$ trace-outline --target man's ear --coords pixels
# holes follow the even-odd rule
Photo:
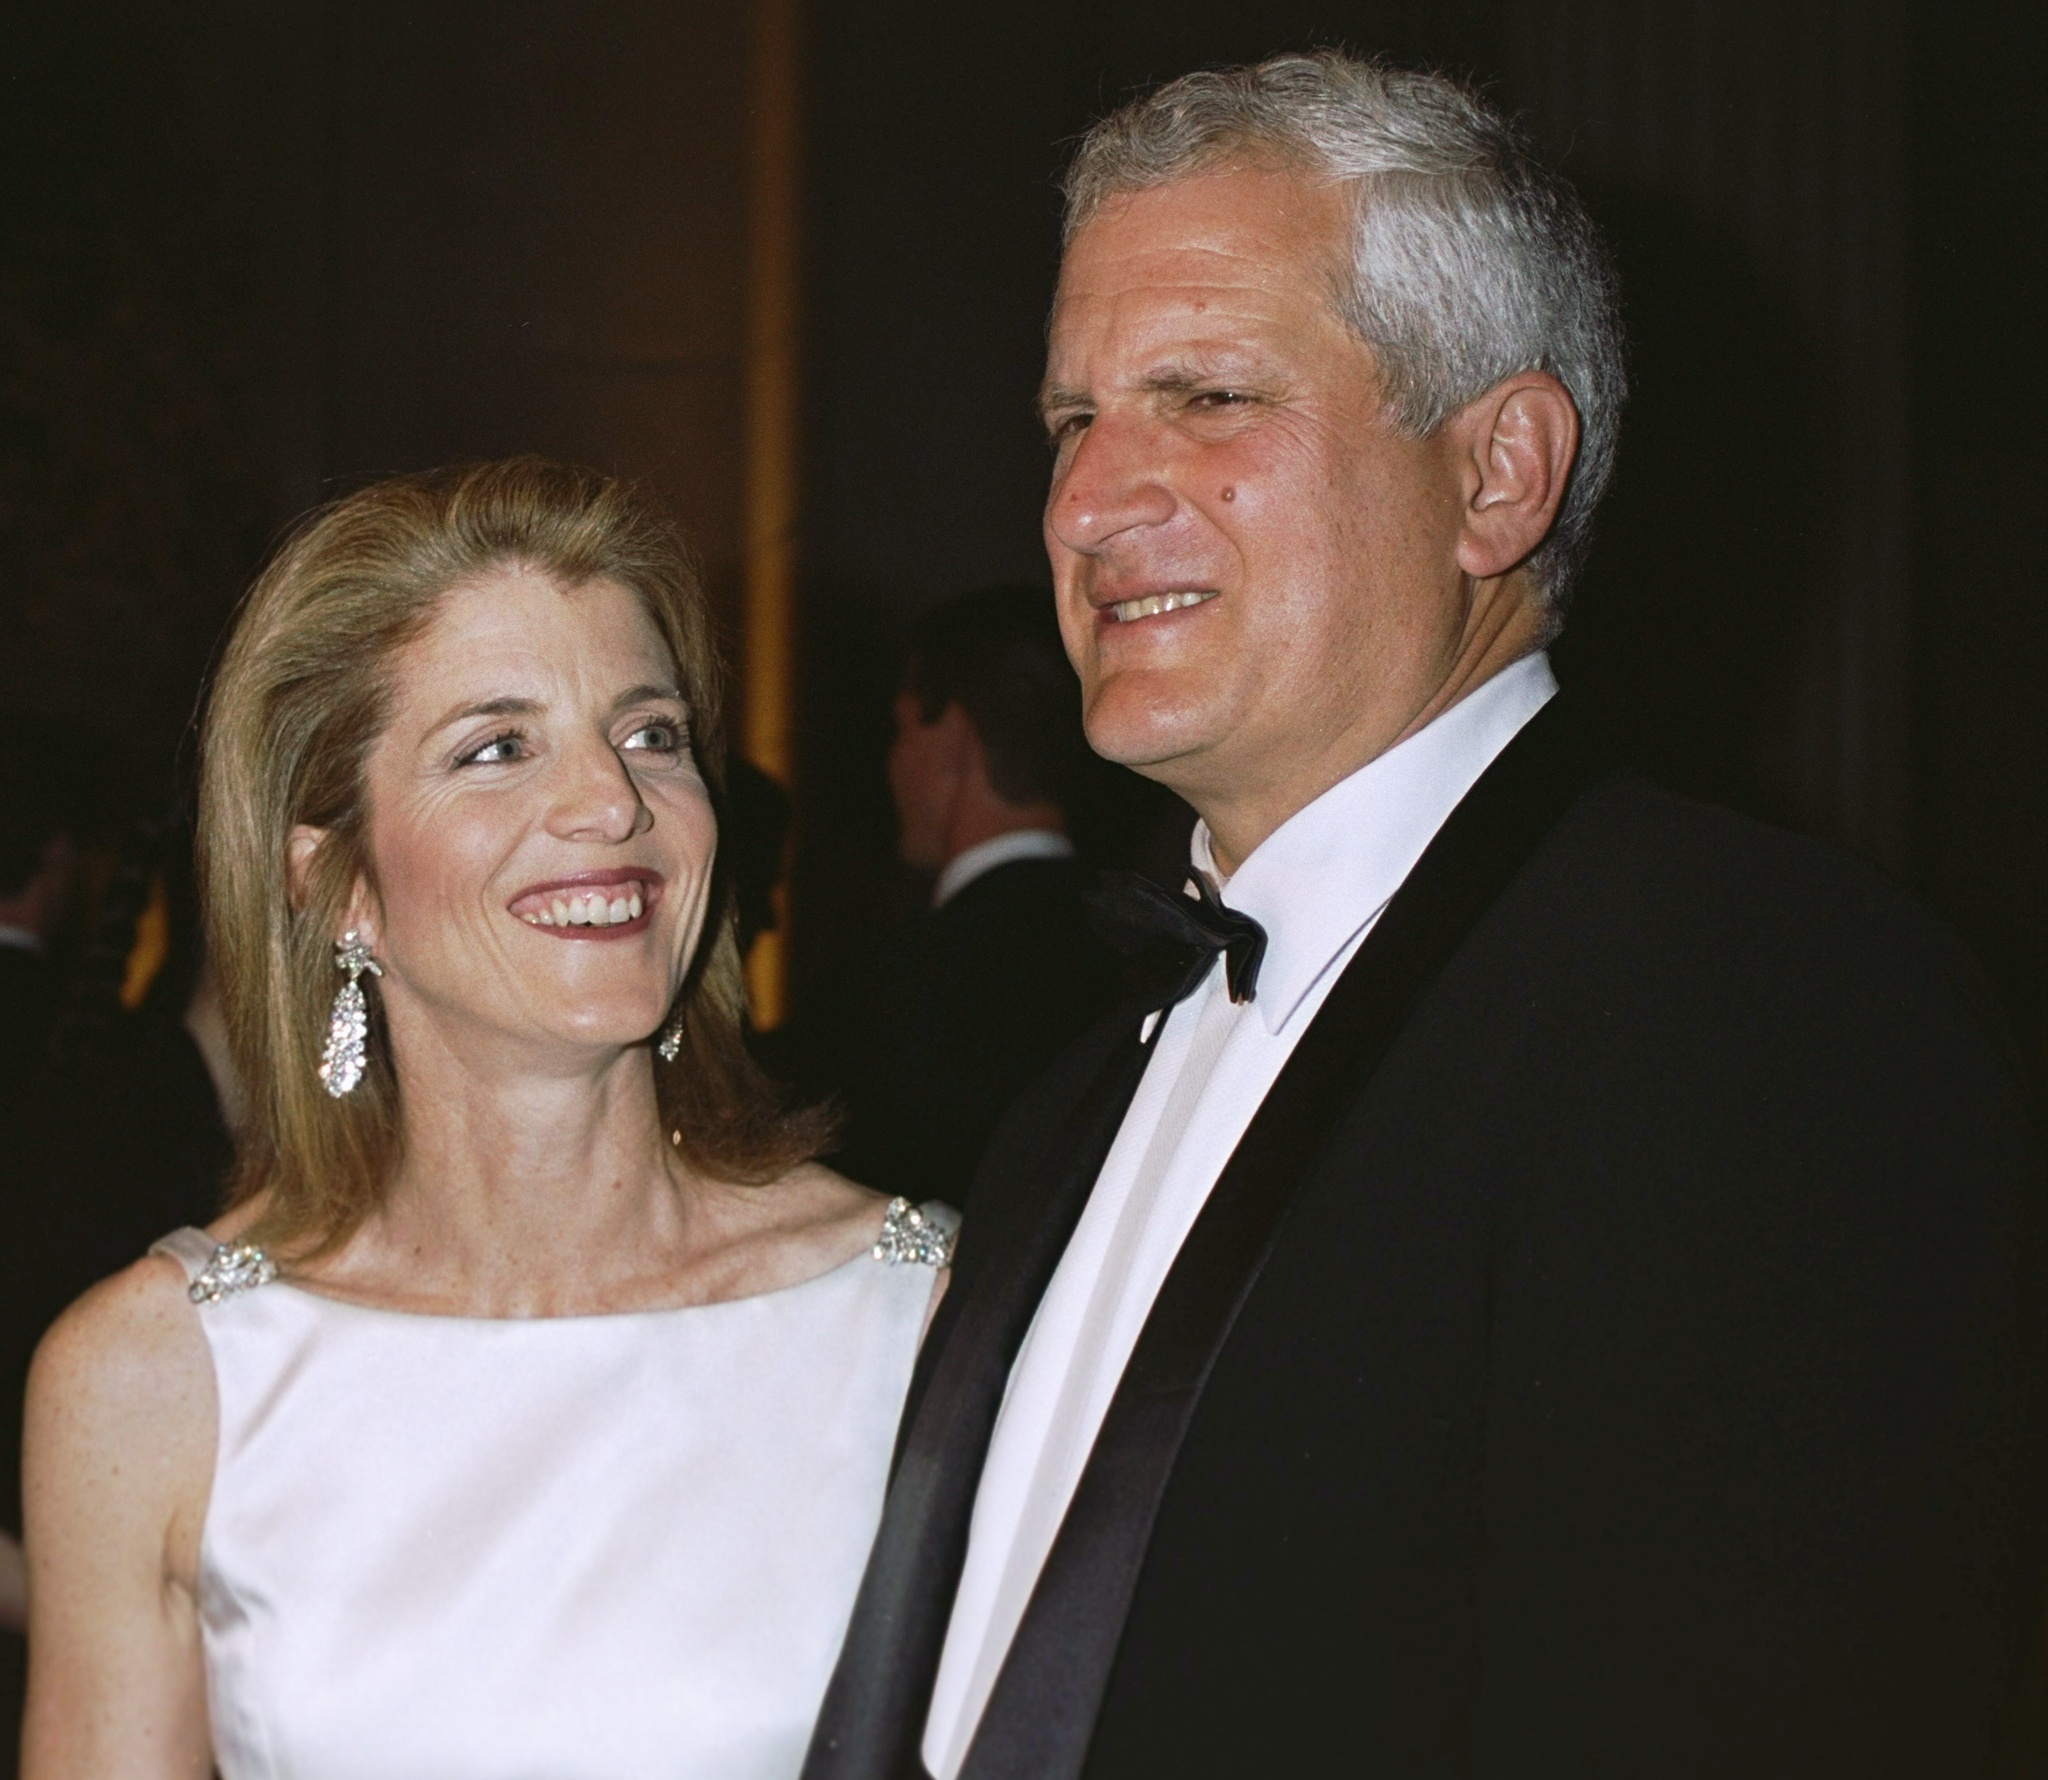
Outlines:
[[[979,736],[963,705],[955,699],[948,704],[936,723],[943,735],[947,762],[956,779],[986,776],[985,756]]]
[[[1461,464],[1465,496],[1462,530],[1456,554],[1460,568],[1479,580],[1505,575],[1535,551],[1552,528],[1578,447],[1579,425],[1576,408],[1561,382],[1545,373],[1531,370],[1506,379],[1455,415],[1449,423]]]

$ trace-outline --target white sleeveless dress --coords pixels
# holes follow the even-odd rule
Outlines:
[[[797,1775],[880,1515],[888,1462],[935,1275],[950,1253],[952,1213],[896,1201],[875,1250],[798,1286],[737,1301],[656,1312],[519,1320],[420,1315],[352,1306],[280,1281],[262,1255],[183,1230],[156,1247],[185,1264],[219,1381],[220,1444],[200,1550],[199,1599],[215,1756],[223,1780],[780,1780]]]

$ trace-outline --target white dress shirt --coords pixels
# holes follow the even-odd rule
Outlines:
[[[938,1780],[955,1780],[1121,1376],[1160,1288],[1220,1173],[1324,997],[1448,815],[1500,751],[1557,690],[1546,658],[1538,654],[1511,665],[1407,739],[1331,788],[1272,833],[1221,887],[1224,902],[1263,924],[1269,936],[1253,1002],[1231,1003],[1220,967],[1171,1012],[1088,1202],[1014,1363],[978,1490],[966,1556],[923,1738],[923,1760]],[[1193,864],[1216,877],[1206,828],[1195,829]]]
[[[1066,833],[1044,828],[1028,828],[1009,831],[965,849],[946,864],[937,877],[932,894],[932,908],[941,908],[973,882],[998,867],[1022,859],[1063,859],[1073,857],[1075,849]]]

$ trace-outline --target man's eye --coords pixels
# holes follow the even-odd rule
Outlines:
[[[627,736],[622,744],[624,748],[662,753],[674,753],[679,751],[684,743],[680,726],[666,722],[654,722],[639,726]]]
[[[1056,449],[1070,441],[1086,428],[1093,418],[1092,413],[1080,412],[1059,418],[1048,425],[1048,442]]]
[[[1243,405],[1249,398],[1242,393],[1234,390],[1223,389],[1198,392],[1191,399],[1191,405],[1198,408],[1222,408]]]
[[[459,764],[499,764],[518,760],[524,756],[523,737],[510,732],[494,737],[459,757]]]

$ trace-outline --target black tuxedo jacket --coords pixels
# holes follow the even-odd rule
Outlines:
[[[1091,935],[1080,898],[1090,874],[1073,859],[1012,860],[975,878],[940,909],[921,913],[890,933],[868,964],[846,1025],[836,1038],[831,1086],[840,1091],[848,1117],[848,1140],[837,1165],[865,1183],[921,1201],[935,1197],[963,1207],[976,1166],[1006,1108],[1066,1047],[1098,1020],[1120,989],[1119,960]]]
[[[1455,812],[1328,998],[1227,1166],[1153,1308],[967,1759],[970,1780],[1326,1773],[1393,1776],[1961,1775],[1983,1772],[2037,1648],[2045,1585],[2043,1161],[2023,1076],[1959,948],[1887,883],[1831,851],[1582,765],[1557,705],[1524,729]],[[1119,1017],[1080,1042],[1012,1113],[981,1169],[951,1288],[919,1366],[884,1523],[805,1771],[810,1780],[912,1776],[986,1442],[1013,1355],[1143,1067],[1133,1022]]]

